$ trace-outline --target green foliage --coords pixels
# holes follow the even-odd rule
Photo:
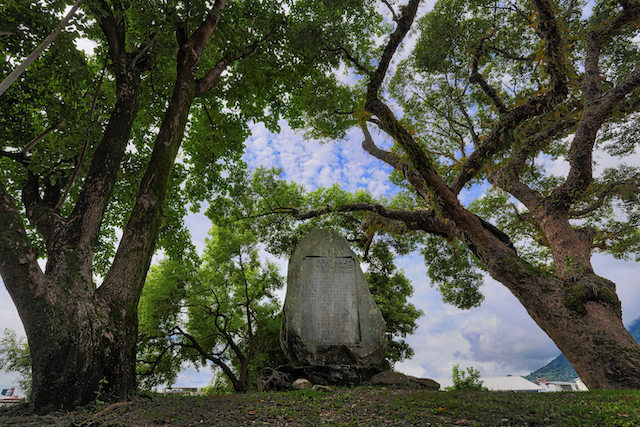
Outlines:
[[[197,210],[201,202],[225,191],[229,180],[242,166],[241,157],[251,121],[263,121],[270,130],[277,131],[282,117],[302,126],[313,121],[316,128],[336,136],[355,123],[349,115],[323,114],[329,106],[345,111],[352,110],[359,93],[332,76],[330,70],[340,64],[346,52],[366,56],[374,52],[374,41],[360,34],[382,35],[382,18],[370,0],[332,3],[243,0],[227,3],[224,15],[207,45],[196,72],[196,78],[202,77],[225,56],[234,54],[259,41],[260,46],[254,53],[229,65],[216,87],[193,101],[178,163],[172,169],[171,183],[158,244],[169,255],[193,251],[183,220],[188,208]],[[80,176],[75,182],[61,210],[64,216],[70,212],[110,115],[116,91],[106,40],[86,3],[51,46],[0,99],[0,129],[1,151],[17,153],[33,139],[64,119],[64,123],[30,150],[26,168],[8,157],[0,155],[0,177],[17,201],[28,171],[35,174],[40,183],[64,187],[72,176],[76,160],[88,141]],[[137,187],[148,162],[176,77],[177,32],[182,37],[191,35],[206,16],[211,4],[201,0],[187,3],[178,0],[156,5],[143,0],[126,3],[120,12],[126,22],[127,51],[144,62],[139,110],[112,200],[106,210],[95,258],[95,275],[103,278],[108,271],[118,240],[116,230],[124,228],[137,194]],[[51,0],[36,3],[18,0],[0,4],[0,19],[7,34],[0,35],[0,51],[6,61],[0,61],[0,76],[5,76],[41,42],[57,24],[67,3]],[[95,43],[94,56],[89,57],[75,46],[81,38]],[[46,258],[46,247],[39,243],[40,255]],[[30,230],[35,243],[40,240],[35,230]]]
[[[438,236],[427,236],[424,240],[424,244],[421,251],[428,269],[428,274],[431,280],[432,285],[437,285],[444,301],[462,309],[469,309],[480,305],[485,297],[477,290],[483,283],[483,278],[478,267],[478,261],[468,248],[456,240],[448,241]]]
[[[227,362],[237,356],[244,377],[248,368],[241,355],[255,350],[228,343],[233,339],[250,341],[256,319],[276,309],[263,301],[271,298],[269,287],[277,286],[275,268],[255,266],[254,248],[244,254],[249,258],[233,271],[217,271],[207,259],[200,266],[183,221],[188,209],[197,210],[202,201],[224,192],[242,164],[241,157],[251,121],[263,121],[270,130],[277,130],[282,117],[302,123],[315,122],[321,131],[339,135],[355,122],[347,113],[336,119],[331,113],[315,120],[328,105],[349,112],[356,103],[353,94],[363,92],[344,85],[330,73],[349,55],[375,58],[376,40],[362,34],[378,36],[389,30],[372,0],[341,2],[240,0],[227,3],[206,45],[182,47],[213,13],[212,2],[203,0],[154,2],[135,0],[131,1],[87,2],[44,55],[0,98],[0,180],[27,223],[29,240],[38,256],[50,260],[47,270],[54,294],[59,281],[75,282],[81,273],[86,280],[111,278],[120,291],[109,293],[123,299],[112,308],[123,315],[108,318],[111,326],[126,318],[126,331],[135,331],[135,306],[153,249],[161,249],[170,261],[183,263],[185,272],[197,265],[198,272],[192,277],[169,265],[162,265],[154,277],[174,277],[174,284],[159,283],[142,304],[143,318],[141,353],[142,373],[153,376],[161,370],[168,381],[178,364],[158,362],[183,357],[201,364],[203,357]],[[56,0],[33,2],[14,0],[0,4],[2,77],[53,29],[66,5]],[[225,345],[188,317],[205,319],[207,303],[214,312],[237,317],[245,308],[246,324],[236,318],[228,323],[207,318],[208,326],[224,326]],[[126,260],[134,279],[128,282],[113,260],[131,240],[145,247]],[[191,99],[194,80],[207,76],[219,63],[226,66],[215,85]],[[134,204],[141,201],[152,213],[143,217],[148,227],[127,227]],[[90,205],[77,205],[82,189],[110,198]],[[131,386],[132,381],[113,380],[132,371],[115,369],[105,390]],[[99,294],[88,282],[85,294],[77,296],[90,306]],[[96,220],[93,228],[65,222],[72,211],[75,218]],[[83,38],[95,44],[94,55],[88,55],[76,47]],[[13,295],[34,295],[28,276]],[[141,188],[142,176],[148,171],[158,185]],[[121,230],[143,234],[140,239],[119,239]],[[130,104],[114,110],[114,101],[126,98],[123,94],[132,95]],[[168,335],[167,326],[187,315],[185,323]],[[185,330],[208,348],[201,352]],[[80,251],[84,265],[69,265]],[[30,319],[28,306],[19,307],[24,319]],[[218,282],[199,292],[205,280]],[[186,101],[176,110],[172,98]],[[241,292],[240,270],[244,274],[245,292]],[[74,253],[68,257],[60,254],[61,247]],[[76,370],[68,369],[61,374],[74,377]],[[53,267],[55,255],[60,255],[59,267]],[[227,344],[234,349],[231,356],[225,353]],[[331,100],[319,100],[318,92]],[[250,239],[240,245],[255,245]],[[158,353],[149,347],[162,346]]]
[[[540,32],[540,18],[533,4],[519,1],[503,4],[487,1],[440,0],[413,25],[417,41],[411,54],[399,63],[393,74],[389,73],[388,91],[381,95],[400,106],[400,123],[431,162],[442,179],[451,184],[474,152],[480,153],[488,138],[499,134],[500,143],[478,158],[480,166],[470,170],[472,177],[465,186],[475,200],[466,203],[468,209],[506,234],[522,260],[552,274],[556,271],[551,248],[539,225],[512,187],[518,182],[542,197],[548,197],[565,182],[565,177],[556,175],[546,168],[550,160],[567,159],[572,135],[583,110],[579,85],[583,77],[586,31],[607,25],[621,9],[613,4],[588,4],[584,1],[560,1],[554,7],[563,43],[562,62],[569,93],[564,101],[505,131],[500,129],[505,112],[515,110],[529,100],[544,95],[552,84],[549,70],[556,60],[545,55],[545,41]],[[640,259],[638,224],[638,169],[624,164],[624,158],[635,150],[638,141],[637,100],[640,92],[636,91],[610,115],[596,141],[597,145],[620,159],[619,165],[595,176],[594,181],[569,207],[569,219],[578,232],[592,239],[591,252],[603,252],[622,259]],[[482,264],[458,239],[425,238],[422,249],[432,282],[437,285],[445,301],[462,308],[471,308],[481,303]],[[637,65],[640,48],[634,40],[639,31],[635,23],[605,38],[600,60],[604,93],[627,77]],[[428,187],[424,199],[410,194],[403,209],[428,209],[446,218],[440,201]],[[393,182],[415,193],[400,169],[390,175]],[[506,165],[512,166],[510,174],[498,185],[494,179]],[[407,155],[397,141],[391,151],[405,160]],[[525,149],[536,137],[542,140]]]
[[[457,45],[457,39],[463,37],[463,33],[470,29],[465,26],[461,25],[464,15],[464,11],[461,6],[464,6],[464,2],[456,1],[449,2],[438,2],[432,11],[426,15],[420,23],[421,32],[420,43],[421,49],[415,52],[415,62],[424,70],[444,73],[454,71],[458,66],[455,56],[460,53],[453,50]]]
[[[164,260],[150,269],[140,301],[138,310],[139,332],[137,373],[140,379],[139,383],[142,389],[149,389],[164,384],[173,384],[181,368],[180,347],[175,344],[175,340],[168,333],[173,327],[181,323],[182,302],[186,296],[191,283],[196,280],[193,270],[185,267],[184,263],[170,258]]]
[[[297,90],[293,92],[291,100],[294,107],[289,110],[286,116],[290,125],[295,128],[305,128],[308,136],[316,138],[341,138],[345,136],[345,131],[357,122],[349,113],[355,110],[363,94],[362,87],[347,85],[342,82],[342,78],[333,72],[350,58],[358,58],[361,64],[367,67],[377,54],[375,37],[380,37],[386,34],[388,26],[383,24],[383,17],[379,12],[376,1],[368,0],[317,2],[312,0],[295,2],[292,7],[289,48],[296,54],[298,60],[323,68],[329,65],[332,72],[314,74],[311,78],[302,79]],[[357,66],[355,72],[359,74],[364,72]]]
[[[26,338],[18,336],[15,331],[9,329],[5,329],[2,338],[0,338],[0,369],[9,372],[16,372],[20,374],[17,380],[18,388],[28,397],[31,392],[31,378],[32,378],[29,348]]]
[[[338,230],[354,245],[353,249],[364,257],[369,237],[362,226],[374,220],[375,216],[367,212],[338,212],[333,214],[320,212],[301,219],[295,218],[300,214],[309,213],[327,208],[335,211],[346,205],[363,203],[388,205],[399,210],[408,205],[405,192],[390,200],[383,198],[375,199],[367,190],[359,190],[353,193],[346,192],[337,185],[327,188],[321,187],[311,193],[294,182],[288,182],[281,179],[281,171],[273,168],[269,169],[258,168],[253,171],[245,171],[236,175],[232,184],[226,192],[212,200],[206,214],[214,223],[229,224],[241,219],[250,221],[250,225],[269,253],[281,257],[289,257],[300,239],[311,230],[317,228],[330,228]],[[405,255],[416,249],[420,236],[396,233],[391,238],[381,233],[375,235],[376,242],[384,242],[392,247],[397,255]],[[382,231],[388,230],[389,224],[381,223],[376,225]]]
[[[95,108],[93,120],[88,120],[94,93],[100,85],[99,61],[86,58],[85,54],[76,48],[74,41],[78,36],[77,32],[64,31],[0,98],[0,152],[17,153],[26,148],[30,142],[47,130],[52,129],[50,134],[28,151],[29,161],[22,164],[0,155],[0,177],[14,198],[20,200],[20,191],[30,173],[36,175],[44,188],[61,190],[72,174],[75,166],[71,160],[80,153],[86,140],[100,140],[101,125],[94,120],[99,116],[105,117],[109,106],[100,104]],[[35,3],[19,0],[0,4],[0,19],[7,34],[0,36],[0,80],[4,78],[44,40],[59,22],[60,17],[54,13],[63,11],[67,3],[56,1]],[[37,233],[27,224],[29,234],[34,244],[44,256],[46,249]],[[68,215],[69,209],[63,208],[62,213]],[[76,193],[74,188],[69,197],[74,197]],[[82,166],[87,167],[89,155]]]
[[[227,376],[225,376],[223,372],[219,371],[215,371],[212,376],[207,386],[202,389],[202,393],[206,396],[211,397],[221,395],[229,395],[234,393],[234,389]]]
[[[518,252],[519,256],[530,264],[553,273],[553,261],[550,247],[544,244],[545,240],[542,232],[526,209],[515,200],[505,191],[497,187],[491,187],[484,193],[483,197],[473,200],[469,206],[470,210],[491,223],[508,235]]]
[[[638,168],[622,164],[617,167],[605,169],[575,204],[574,211],[585,213],[575,216],[583,222],[576,229],[593,230],[593,251],[611,254],[618,259],[640,259],[640,235],[637,227],[640,223],[640,216],[637,186]],[[476,199],[469,205],[469,209],[491,223],[510,236],[512,242],[518,251],[518,255],[530,264],[554,273],[554,267],[551,250],[541,230],[530,213],[504,190],[493,186],[484,193],[483,197]],[[541,193],[548,195],[562,181],[557,177],[542,177],[529,184]],[[544,174],[544,168],[538,167],[536,174]]]
[[[251,380],[251,387],[256,384],[257,378],[261,370],[265,367],[275,368],[279,366],[289,364],[289,361],[282,350],[280,342],[280,331],[282,319],[281,314],[281,309],[278,304],[278,308],[274,306],[274,314],[256,318],[256,331],[254,335],[256,352],[253,362],[249,365],[249,377]]]
[[[467,367],[466,374],[464,370],[460,370],[459,365],[455,364],[452,369],[452,374],[453,386],[446,387],[446,391],[458,391],[465,390],[478,391],[489,390],[483,386],[483,381],[480,380],[480,375],[479,371],[471,367]]]
[[[206,247],[198,265],[191,264],[184,260],[165,259],[151,269],[139,306],[141,338],[138,353],[138,370],[145,388],[174,380],[183,363],[189,362],[198,367],[211,366],[221,368],[235,391],[244,391],[253,383],[263,364],[281,364],[284,359],[279,344],[275,345],[279,332],[279,305],[273,291],[282,287],[283,280],[274,263],[261,262],[258,255],[257,238],[251,230],[238,224],[232,229],[213,225],[206,240]]]
[[[391,237],[381,233],[375,233],[376,227],[386,230],[388,224],[375,224],[376,217],[367,212],[346,212],[342,214],[326,214],[314,216],[304,220],[297,219],[296,214],[330,207],[334,208],[357,203],[377,204],[382,203],[398,207],[405,203],[404,194],[390,201],[383,199],[376,200],[371,194],[363,190],[352,193],[342,190],[338,185],[309,192],[295,183],[281,180],[279,170],[258,168],[252,173],[248,171],[235,177],[236,181],[229,189],[228,193],[213,200],[207,213],[213,223],[232,224],[238,221],[252,230],[270,254],[288,259],[300,240],[312,229],[320,228],[337,230],[352,243],[352,249],[359,254],[361,261],[368,263],[367,277],[371,292],[387,323],[388,344],[384,367],[390,368],[397,362],[410,358],[414,352],[403,338],[417,329],[416,320],[424,313],[408,301],[413,293],[413,287],[402,271],[398,271],[394,264],[396,254],[406,254],[415,248],[420,236],[397,233]]]
[[[387,350],[381,367],[386,370],[392,370],[395,363],[412,358],[414,351],[404,339],[415,331],[417,327],[416,320],[425,313],[417,308],[407,300],[413,295],[413,287],[402,271],[397,269],[393,263],[394,256],[386,244],[377,243],[370,250],[370,262],[372,267],[365,274],[371,293],[387,324]]]

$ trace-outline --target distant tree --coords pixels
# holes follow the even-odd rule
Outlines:
[[[32,375],[29,348],[26,338],[18,336],[16,332],[9,329],[5,329],[2,338],[0,338],[0,369],[9,372],[16,372],[20,375],[17,380],[17,384],[20,389],[28,398],[31,390],[31,379]]]
[[[278,313],[281,309],[273,291],[282,287],[283,279],[274,264],[260,261],[257,247],[258,241],[252,232],[241,228],[230,229],[214,225],[209,234],[201,263],[196,270],[191,270],[171,259],[165,259],[151,269],[140,303],[140,329],[142,334],[138,363],[138,371],[147,387],[163,382],[172,382],[183,361],[189,361],[199,367],[207,367],[209,362],[222,371],[236,392],[245,392],[255,380],[261,364],[281,362],[283,357],[279,342],[273,342],[279,331]]]
[[[387,325],[387,348],[384,360],[381,367],[386,370],[392,370],[396,363],[413,358],[414,351],[404,339],[415,332],[417,327],[416,320],[425,313],[417,308],[407,300],[413,295],[414,288],[402,271],[397,269],[393,262],[395,258],[387,245],[377,243],[370,250],[368,258],[371,265],[365,274],[372,296],[380,309]]]
[[[139,333],[136,362],[136,370],[140,388],[148,390],[163,384],[173,384],[183,366],[184,359],[182,355],[180,343],[170,333],[174,326],[181,324],[184,320],[183,312],[184,306],[183,302],[191,283],[196,281],[196,265],[184,259],[180,260],[165,258],[150,268],[138,307]]]

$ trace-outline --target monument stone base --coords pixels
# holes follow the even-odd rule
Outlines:
[[[295,367],[284,365],[286,366],[279,366],[276,370],[289,376],[292,382],[301,378],[309,380],[313,384],[318,384],[328,386],[356,386],[369,384],[372,377],[381,372],[381,369],[374,367],[359,367],[347,365],[329,365],[301,366]]]

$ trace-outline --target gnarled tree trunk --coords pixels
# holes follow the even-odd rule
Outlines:
[[[5,230],[0,237],[0,273],[24,324],[30,348],[33,374],[30,406],[40,413],[89,403],[97,398],[122,400],[136,391],[136,344],[138,329],[137,308],[162,221],[163,208],[169,188],[170,174],[178,152],[193,100],[213,87],[228,64],[253,52],[258,43],[222,58],[205,77],[196,81],[195,73],[206,44],[217,25],[226,1],[218,0],[206,18],[187,40],[184,29],[179,29],[178,70],[173,93],[158,133],[152,154],[139,188],[138,194],[109,272],[98,288],[93,281],[93,259],[103,218],[111,197],[138,110],[142,53],[127,53],[125,46],[126,20],[122,19],[124,5],[116,1],[113,10],[104,2],[91,5],[109,44],[109,54],[116,79],[116,102],[102,140],[96,149],[72,213],[67,217],[62,216],[57,205],[60,200],[60,188],[43,183],[30,171],[22,195],[28,219],[43,238],[47,248],[47,267],[44,273],[37,262],[37,251],[28,238],[20,211],[4,184],[0,180],[0,229]],[[30,160],[23,154],[13,156],[26,167]]]
[[[592,273],[583,274],[579,277],[563,280],[542,270],[529,265],[517,257],[514,252],[503,257],[486,260],[491,275],[511,291],[522,304],[535,322],[545,331],[571,363],[583,382],[591,389],[640,389],[640,347],[623,325],[621,307],[615,289],[615,284]]]

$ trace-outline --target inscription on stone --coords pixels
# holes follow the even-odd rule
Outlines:
[[[302,339],[310,343],[325,344],[343,343],[348,344],[356,344],[360,341],[355,260],[350,257],[341,257],[337,258],[316,256],[308,256],[303,258],[303,276],[307,282],[303,287],[302,302],[302,328],[301,333]]]
[[[385,321],[370,292],[366,279],[359,264],[357,255],[352,251],[346,239],[334,230],[312,230],[299,242],[292,255],[288,266],[287,291],[283,308],[280,341],[284,352],[294,366],[336,365],[370,366],[381,362],[384,357],[387,343]]]

